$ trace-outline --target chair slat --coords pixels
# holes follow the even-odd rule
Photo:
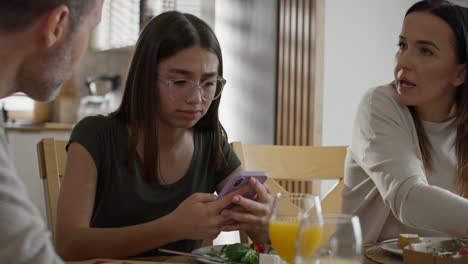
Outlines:
[[[37,145],[38,160],[40,171],[40,176],[43,182],[47,214],[48,224],[53,236],[55,242],[55,232],[57,213],[58,200],[61,184],[60,177],[64,174],[66,159],[66,153],[65,146],[67,142],[63,141],[55,140],[51,138],[43,138]]]

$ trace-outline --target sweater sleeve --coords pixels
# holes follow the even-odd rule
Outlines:
[[[351,150],[359,166],[366,172],[375,184],[384,202],[388,206],[395,217],[404,224],[414,227],[428,229],[458,236],[466,236],[468,229],[468,200],[439,187],[429,185],[426,178],[424,165],[422,161],[418,143],[414,141],[415,132],[408,108],[400,106],[389,90],[390,86],[386,89],[373,89],[365,95],[359,107],[351,146]]]

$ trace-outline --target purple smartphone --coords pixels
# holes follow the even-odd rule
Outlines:
[[[247,184],[250,177],[253,177],[261,183],[263,184],[267,179],[268,177],[265,172],[261,171],[241,171],[237,173],[224,185],[223,190],[219,193],[218,197],[220,198],[226,195],[231,192],[236,190]],[[256,194],[254,190],[250,189],[248,192],[243,195],[243,197],[250,199],[252,199],[255,195]]]

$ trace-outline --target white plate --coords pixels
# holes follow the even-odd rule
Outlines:
[[[217,251],[220,251],[224,245],[218,245],[214,246],[209,246],[200,248],[193,251],[192,252],[192,253],[199,254],[205,254],[203,255],[210,253],[213,248]],[[200,258],[196,259],[200,262],[204,263],[213,264],[219,264],[219,262],[216,262]]]
[[[388,240],[382,241],[380,247],[384,250],[388,252],[399,255],[402,255],[403,253],[402,249],[401,249],[397,246],[398,240],[399,239],[390,239]]]
[[[379,246],[384,250],[391,253],[402,256],[404,251],[397,246],[398,240],[398,239],[394,238],[396,239],[391,239],[380,242],[383,243]],[[451,238],[443,237],[421,237],[423,238],[423,242],[428,243],[441,241],[450,239]]]

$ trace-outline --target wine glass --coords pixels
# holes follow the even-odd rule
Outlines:
[[[296,248],[296,244],[297,236],[301,220],[305,217],[316,220],[316,225],[310,224],[304,229],[310,241],[309,246],[307,250],[314,252],[318,246],[322,232],[320,224],[321,214],[321,209],[320,200],[318,196],[301,193],[280,193],[276,194],[273,206],[272,213],[269,223],[269,233],[271,242],[273,247],[277,252],[281,258],[289,263],[294,263]],[[314,240],[316,246],[314,247]]]
[[[311,254],[307,251],[304,251],[304,248],[309,248],[311,243],[308,239],[309,226],[314,226],[317,221],[314,217],[306,216],[302,218],[300,227],[298,233],[296,255],[295,263],[329,264],[329,263],[338,264],[358,264],[362,263],[362,234],[359,219],[357,216],[342,214],[322,214],[321,219],[323,232],[318,247],[314,242],[313,246],[316,247],[315,253]]]

